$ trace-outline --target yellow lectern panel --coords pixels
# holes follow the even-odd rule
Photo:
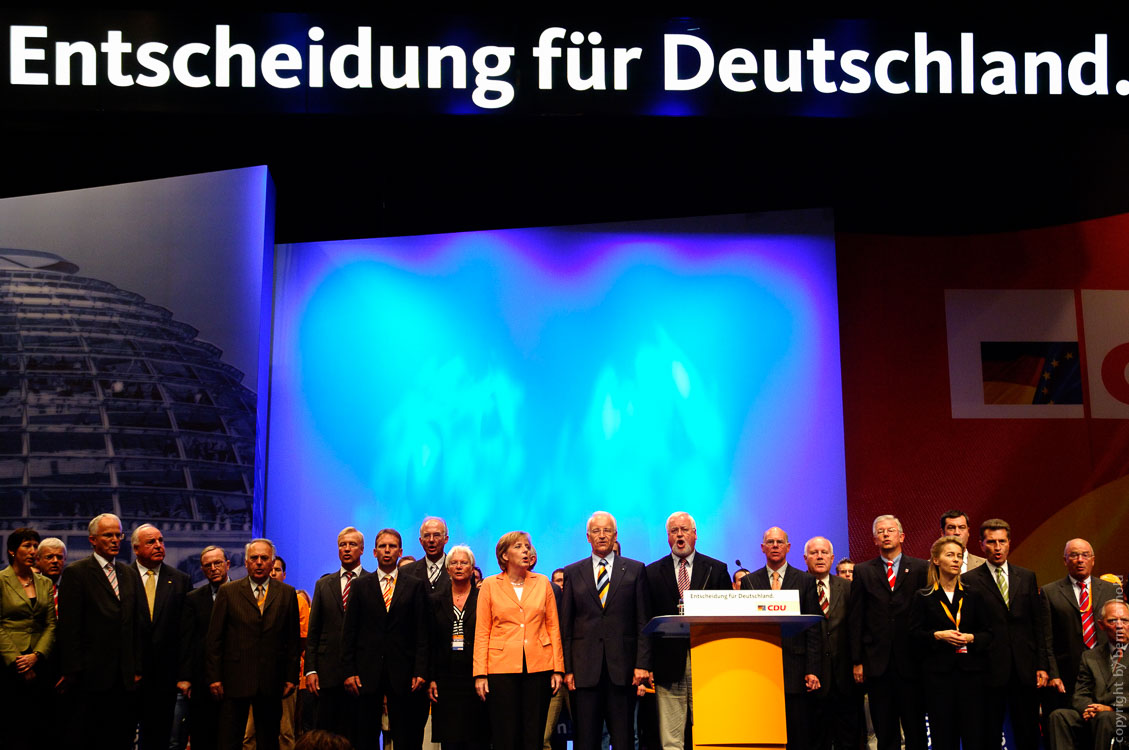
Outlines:
[[[784,748],[787,742],[780,629],[779,625],[725,625],[693,624],[690,629],[694,723],[693,730],[694,746],[703,750],[774,748]]]

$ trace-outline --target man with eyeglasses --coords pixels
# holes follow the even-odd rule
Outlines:
[[[1097,647],[1104,647],[1107,642],[1106,634],[1098,625],[1098,614],[1106,601],[1123,598],[1116,586],[1091,575],[1095,560],[1093,549],[1088,541],[1079,538],[1070,540],[1064,548],[1064,565],[1067,571],[1067,577],[1043,586],[1043,606],[1050,625],[1047,641],[1049,686],[1053,689],[1043,711],[1069,707],[1082,655],[1087,651]]]
[[[200,560],[206,583],[188,593],[185,597],[180,629],[180,661],[177,688],[189,701],[189,733],[193,750],[216,750],[218,739],[219,703],[213,699],[208,688],[205,667],[205,640],[215,598],[220,587],[228,581],[229,562],[225,550],[217,546],[207,546],[201,551]]]
[[[686,590],[732,590],[727,564],[696,551],[696,522],[687,512],[675,512],[668,517],[666,527],[671,553],[648,565],[645,572],[648,591],[653,616],[678,614]],[[689,639],[652,637],[652,665],[659,717],[660,739],[663,750],[680,750],[693,745],[686,739],[687,727],[692,724],[693,706],[689,650]]]
[[[451,584],[446,568],[446,559],[445,546],[449,539],[447,526],[442,518],[428,517],[421,523],[419,540],[425,554],[421,559],[408,563],[401,562],[403,574],[419,578],[429,585],[429,593]]]

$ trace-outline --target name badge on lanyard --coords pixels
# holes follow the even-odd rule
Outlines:
[[[452,642],[451,647],[452,651],[464,651],[464,637],[462,634],[452,635]]]

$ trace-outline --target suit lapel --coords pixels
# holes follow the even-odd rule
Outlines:
[[[677,603],[680,597],[679,596],[674,566],[673,557],[669,554],[665,556],[660,564],[660,579],[665,582],[668,592],[671,601]]]
[[[690,589],[697,590],[705,589],[705,583],[710,573],[712,565],[701,555],[696,555],[690,582]]]
[[[507,579],[505,573],[499,573],[496,577],[499,583],[497,587],[502,591],[503,595],[520,608],[521,604],[514,591],[514,588]]]
[[[586,561],[582,561],[581,569],[584,589],[586,593],[598,607],[600,606],[599,597],[592,565],[592,559],[590,556]],[[609,588],[609,600],[611,592]],[[610,574],[615,571],[609,571]]]
[[[100,580],[105,593],[107,593],[113,600],[118,600],[118,596],[115,594],[104,569],[99,564],[93,555],[87,558],[89,566],[93,572]],[[115,567],[115,574],[120,578],[120,573],[114,563],[110,563]],[[119,591],[121,584],[119,579]]]
[[[626,565],[622,557],[617,555],[612,569],[610,572],[610,578],[609,589],[604,607],[605,609],[610,603],[626,573]],[[597,604],[599,600],[597,594]]]
[[[254,591],[254,586],[249,576],[248,576],[241,580],[239,588],[241,594],[251,606],[256,610],[258,610],[258,605]]]
[[[828,620],[836,619],[841,617],[841,613],[845,613],[847,593],[847,582],[835,576],[830,576],[828,580],[828,585],[830,596],[830,600],[827,617]]]
[[[21,598],[30,604],[30,600],[26,595],[15,574],[14,568],[10,567],[3,571],[3,578],[5,583],[15,594],[17,598]]]
[[[154,602],[154,607],[152,619],[155,623],[163,611],[170,595],[171,576],[168,571],[168,566],[162,563],[156,578]]]

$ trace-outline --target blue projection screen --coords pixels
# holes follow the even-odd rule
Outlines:
[[[663,524],[670,513],[685,509],[696,518],[701,551],[750,568],[764,565],[758,544],[765,527],[781,525],[794,542],[790,560],[801,567],[803,541],[824,534],[846,555],[846,500],[835,256],[830,213],[797,212],[281,245],[276,254],[265,529],[287,559],[292,583],[309,590],[318,576],[336,568],[336,532],[351,524],[366,533],[366,569],[376,530],[391,526],[404,534],[405,552],[419,557],[418,526],[425,515],[441,515],[449,524],[451,543],[470,543],[486,575],[497,571],[492,549],[501,533],[518,528],[531,532],[543,574],[587,555],[584,522],[598,508],[616,515],[624,554],[648,563],[669,552]]]

